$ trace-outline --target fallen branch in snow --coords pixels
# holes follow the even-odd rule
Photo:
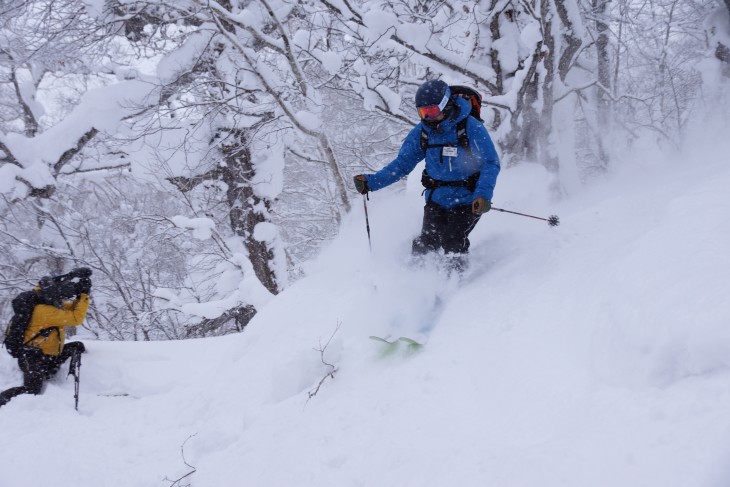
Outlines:
[[[342,322],[338,322],[334,331],[323,347],[320,339],[320,347],[313,350],[320,352],[320,359],[322,363],[330,369],[321,379],[315,389],[308,392],[308,398],[305,404],[306,405],[312,397],[316,396],[324,382],[329,378],[334,379],[334,374],[339,370],[336,366],[325,361],[324,356],[325,351],[340,328]]]
[[[196,468],[191,465],[186,461],[184,453],[184,447],[187,442],[192,438],[198,434],[196,433],[189,436],[182,444],[180,448],[181,450],[181,454],[184,464],[191,469],[188,473],[175,480],[168,479],[166,476],[164,480],[171,482],[170,487],[190,487],[190,483],[183,486],[182,481],[183,480],[191,475],[196,472]]]

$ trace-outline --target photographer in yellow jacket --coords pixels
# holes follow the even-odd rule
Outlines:
[[[53,277],[45,276],[32,291],[23,292],[14,299],[12,304],[14,315],[7,330],[4,344],[10,354],[18,360],[18,364],[24,376],[23,386],[13,387],[0,393],[0,407],[16,396],[22,394],[41,394],[44,381],[54,376],[62,364],[74,355],[86,351],[83,342],[73,342],[65,344],[65,328],[80,325],[84,320],[88,310],[91,285],[91,270],[87,268],[78,268],[65,275]]]

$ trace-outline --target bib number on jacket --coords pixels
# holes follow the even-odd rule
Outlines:
[[[458,153],[458,148],[456,147],[443,147],[442,150],[442,156],[447,157],[457,157]]]

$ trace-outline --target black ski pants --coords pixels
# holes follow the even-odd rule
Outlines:
[[[14,397],[21,394],[32,394],[36,395],[41,393],[44,381],[54,376],[62,364],[76,353],[82,353],[86,350],[82,342],[71,342],[63,346],[62,353],[58,356],[52,356],[44,354],[40,349],[33,347],[25,347],[18,359],[18,364],[24,375],[24,381],[23,386],[14,387],[6,390],[0,393],[0,407],[7,403]]]
[[[464,205],[451,208],[445,208],[432,202],[427,202],[424,208],[423,224],[420,236],[413,241],[412,249],[413,255],[421,255],[443,249],[444,253],[463,254],[468,253],[470,244],[468,236],[481,217],[472,213],[470,205]]]

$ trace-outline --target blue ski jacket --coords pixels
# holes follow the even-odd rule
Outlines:
[[[483,123],[469,115],[471,108],[469,101],[462,98],[454,98],[458,114],[440,123],[438,128],[432,129],[421,122],[414,127],[404,141],[397,157],[380,171],[366,176],[369,189],[375,192],[407,176],[421,160],[426,159],[426,171],[431,178],[442,181],[462,181],[476,173],[480,174],[474,193],[461,186],[442,186],[425,192],[425,198],[445,208],[451,208],[461,205],[470,205],[475,198],[482,197],[491,201],[496,181],[500,168],[499,159],[492,141]],[[469,149],[458,147],[456,124],[468,117],[466,131],[469,142]],[[424,151],[421,145],[421,130],[428,132],[428,146],[445,144],[451,147],[429,147]]]

